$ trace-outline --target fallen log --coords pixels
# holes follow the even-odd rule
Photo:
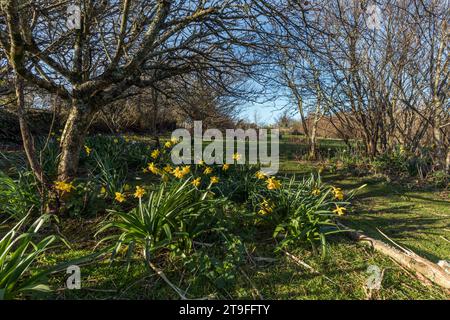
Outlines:
[[[400,249],[395,248],[379,240],[374,239],[356,231],[352,230],[345,226],[339,223],[339,227],[348,231],[347,234],[354,240],[363,244],[371,246],[375,250],[388,256],[404,267],[420,274],[443,288],[450,289],[450,274],[446,273],[444,269],[438,265],[420,256],[409,250],[406,250],[398,246]]]

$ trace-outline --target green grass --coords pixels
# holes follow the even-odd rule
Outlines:
[[[192,275],[179,272],[179,261],[167,259],[162,267],[171,281],[187,291],[188,295],[193,298],[257,299],[261,296],[265,299],[424,299],[445,299],[449,296],[442,290],[434,286],[425,286],[387,258],[367,248],[358,245],[342,237],[336,237],[329,246],[329,254],[325,260],[311,253],[310,249],[300,247],[290,252],[316,270],[317,274],[306,269],[283,254],[274,254],[272,241],[246,243],[248,256],[246,265],[242,267],[243,273],[238,274],[232,287],[225,290],[218,290],[207,281],[192,281]],[[154,273],[149,271],[140,259],[136,258],[127,271],[126,262],[111,264],[107,260],[81,266],[82,278],[82,290],[64,290],[65,274],[56,275],[50,280],[53,287],[58,289],[49,297],[57,299],[178,299],[177,295]],[[377,265],[384,273],[381,290],[371,292],[365,289],[365,284],[369,275],[366,271],[369,265]],[[46,257],[45,262],[50,263],[76,258],[89,254],[90,250],[82,249],[55,253]],[[274,261],[260,261],[260,257],[276,259]]]

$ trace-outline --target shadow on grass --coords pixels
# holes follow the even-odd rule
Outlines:
[[[450,208],[450,198],[448,201],[442,200],[434,199],[427,197],[420,196],[415,194],[411,195],[407,195],[411,198],[412,198],[425,201],[431,202],[437,204],[448,205]]]
[[[425,236],[430,242],[431,238],[436,238],[441,236],[441,228],[450,228],[450,220],[446,218],[420,217],[414,216],[406,216],[410,212],[409,208],[414,206],[404,206],[389,209],[389,215],[383,213],[384,209],[380,210],[372,211],[370,215],[363,215],[359,216],[354,220],[348,220],[344,223],[349,227],[358,230],[371,237],[382,241],[391,245],[393,244],[382,234],[378,230],[384,233],[390,238],[401,245],[403,242],[408,241],[407,248],[412,250],[417,254],[425,257],[435,262],[443,258],[445,251],[439,252],[432,252],[428,244],[424,247],[419,244],[424,241],[428,241],[424,239]],[[391,214],[398,215],[393,218]]]

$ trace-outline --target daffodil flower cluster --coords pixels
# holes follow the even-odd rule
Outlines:
[[[127,197],[126,191],[127,192],[132,189],[131,188],[129,185],[124,185],[123,188],[123,192],[115,192],[115,201],[122,203],[126,201]],[[146,193],[146,192],[144,188],[140,186],[136,186],[135,189],[133,196],[134,198],[141,199]]]
[[[261,171],[257,171],[255,175],[257,179],[261,180],[265,180],[267,187],[268,190],[274,190],[282,188],[280,187],[282,186],[280,181],[273,177],[270,177],[265,173]]]

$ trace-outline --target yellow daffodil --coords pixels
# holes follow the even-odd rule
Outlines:
[[[172,146],[172,142],[170,141],[166,141],[168,142],[165,142],[164,146],[167,148],[173,147]]]
[[[216,176],[212,176],[210,179],[210,183],[213,184],[214,184],[219,182],[219,178]]]
[[[173,168],[168,164],[162,169],[166,172],[169,173],[173,171]]]
[[[229,168],[229,164],[225,164],[222,166],[222,170],[224,171],[227,171]]]
[[[236,152],[236,153],[233,154],[232,159],[236,161],[240,160],[241,158],[241,154],[240,154]]]
[[[103,185],[100,190],[100,193],[103,195],[107,193],[107,191],[105,187]]]
[[[159,158],[157,157],[161,154],[160,153],[159,149],[156,149],[152,151],[151,156],[153,159]]]
[[[185,174],[184,174],[182,169],[179,168],[181,167],[177,167],[172,171],[174,172],[172,172],[175,177],[179,179],[183,178]]]
[[[319,188],[314,188],[311,193],[313,194],[311,195],[318,196],[319,196],[321,192]]]
[[[202,166],[206,164],[205,163],[204,160],[199,160],[198,163],[198,165]]]
[[[344,200],[344,195],[341,191],[340,193],[336,193],[335,196],[336,199],[340,201]]]
[[[115,200],[120,203],[124,202],[126,199],[125,195],[119,192],[116,192],[115,195]]]
[[[134,195],[135,198],[139,198],[139,199],[143,197],[145,193],[145,191],[142,187],[138,186],[136,186],[136,189]]]
[[[142,171],[144,173],[148,173],[149,172],[147,168],[143,168]]]
[[[172,137],[170,141],[172,144],[177,144],[178,143],[178,139],[174,137]]]
[[[337,205],[336,204],[336,209],[333,210],[333,213],[335,213],[339,215],[340,216],[346,215],[345,214],[347,209],[345,207],[341,207]]]
[[[191,182],[193,186],[197,187],[198,188],[200,186],[201,182],[201,178],[199,177],[197,178],[196,178]]]
[[[266,181],[267,185],[267,189],[272,190],[278,189],[282,186],[281,185],[280,181],[275,179],[276,178],[268,178]]]
[[[148,164],[148,171],[149,171],[154,174],[158,174],[159,172],[158,167],[157,169],[156,165],[152,162]]]
[[[344,198],[344,194],[341,188],[333,187],[332,186],[332,191],[335,198],[336,199],[340,201],[342,201]]]
[[[119,141],[116,137],[113,141],[113,142],[117,144]]]
[[[258,171],[258,173],[257,171],[255,175],[258,179],[262,180],[266,178],[266,174],[264,172],[260,171]]]
[[[87,146],[84,146],[86,152],[88,156],[89,156],[92,150],[92,149]]]
[[[69,193],[75,188],[72,183],[67,183],[63,181],[56,181],[55,184],[55,189],[59,191],[61,191],[65,193]]]
[[[203,172],[204,174],[208,175],[212,173],[213,171],[211,167],[206,167]]]
[[[190,173],[190,166],[185,166],[182,168],[182,172],[184,176],[185,175],[189,173]]]

